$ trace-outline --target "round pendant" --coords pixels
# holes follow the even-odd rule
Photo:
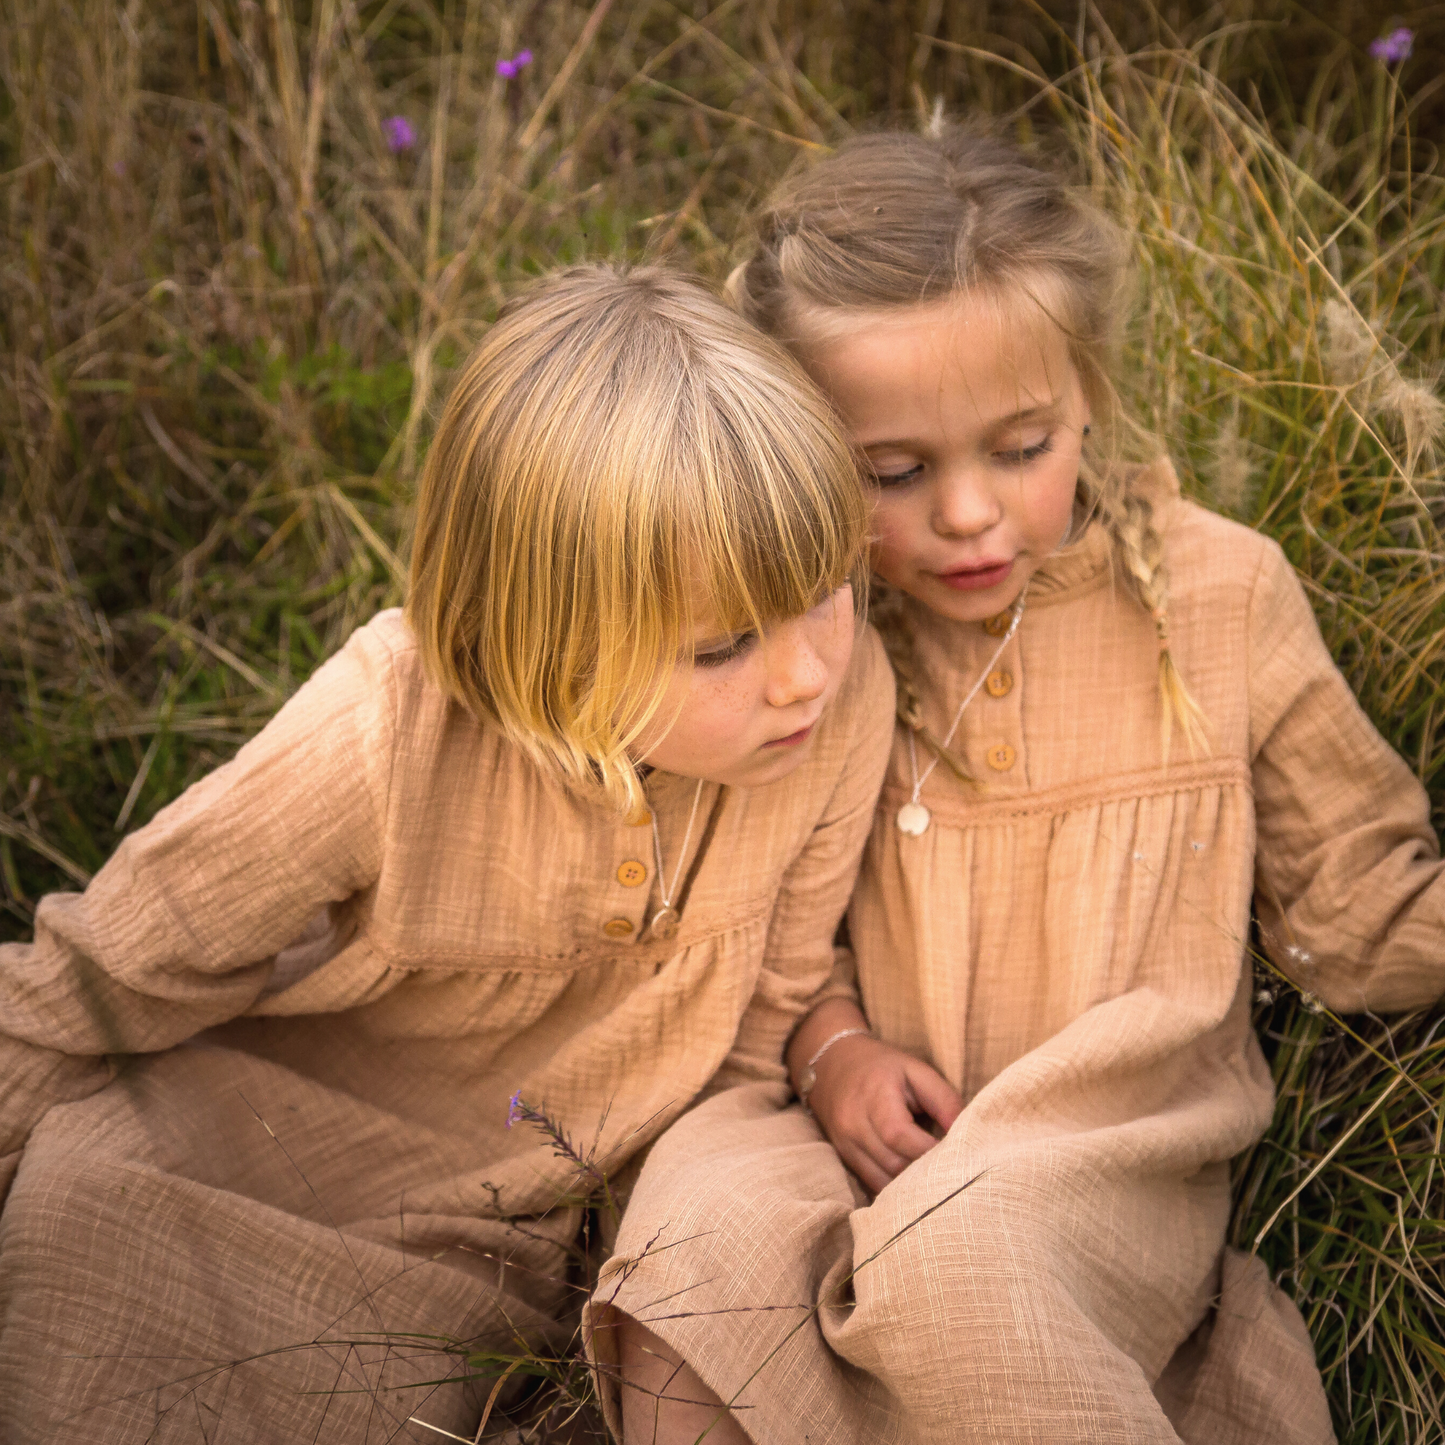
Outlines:
[[[670,941],[677,934],[680,921],[678,913],[670,907],[664,907],[652,919],[649,926],[649,938],[665,941]]]
[[[906,835],[916,837],[922,835],[930,825],[931,815],[927,807],[917,802],[910,801],[901,806],[896,816],[896,824],[899,830]]]

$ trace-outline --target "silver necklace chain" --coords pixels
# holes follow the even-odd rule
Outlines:
[[[698,779],[687,824],[670,887],[667,883],[655,807],[652,811],[652,827],[658,884],[662,905],[649,924],[650,936],[669,940],[677,932],[678,914],[673,902],[687,857],[687,851],[696,818],[704,780]]]
[[[931,820],[930,812],[920,801],[921,790],[939,763],[939,757],[935,755],[920,776],[916,751],[916,728],[909,728],[908,742],[912,779],[911,797],[897,814],[897,826],[906,834],[917,836],[926,830]],[[988,662],[958,707],[950,727],[941,744],[941,751],[946,751],[951,745],[965,711],[978,693],[1018,631],[1025,610],[1027,583],[1012,607],[1012,617],[1008,628]]]

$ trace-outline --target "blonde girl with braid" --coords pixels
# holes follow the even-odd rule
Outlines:
[[[1250,917],[1273,960],[1336,1011],[1401,1009],[1431,1002],[1445,986],[1445,878],[1424,790],[1369,724],[1324,647],[1300,583],[1276,544],[1181,498],[1168,461],[1144,453],[1109,380],[1123,249],[1111,224],[1048,166],[998,138],[947,129],[856,138],[786,181],[758,219],[755,250],[730,283],[738,309],[791,350],[831,398],[866,465],[875,587],[872,613],[897,673],[899,714],[890,763],[829,992],[791,1037],[792,1090],[762,1084],[718,1095],[683,1119],[651,1152],[592,1313],[596,1353],[623,1373],[607,1404],[628,1445],[708,1438],[720,1445],[934,1445],[938,1442],[1189,1442],[1193,1445],[1323,1444],[1335,1436],[1301,1313],[1255,1258],[1226,1248],[1230,1158],[1263,1135],[1275,1101],[1251,1021]]]

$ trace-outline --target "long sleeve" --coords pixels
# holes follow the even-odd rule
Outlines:
[[[783,1051],[792,1030],[813,1005],[835,971],[834,935],[849,898],[872,821],[893,735],[894,695],[891,671],[877,636],[869,630],[859,640],[859,649],[867,649],[856,665],[857,689],[847,705],[853,714],[834,736],[843,758],[835,789],[806,846],[786,873],[771,920],[764,961],[754,996],[742,1018],[733,1048],[710,1085],[709,1094],[742,1082],[784,1080]]]
[[[247,1010],[266,986],[276,955],[320,907],[364,889],[378,874],[396,698],[389,648],[371,629],[363,629],[313,677],[254,740],[123,843],[82,894],[50,894],[37,910],[34,943],[0,946],[0,1192],[8,1182],[30,1130],[50,1105],[85,1097],[111,1077],[104,1055],[159,1051]]]
[[[837,943],[834,948],[832,970],[824,985],[813,1000],[813,1008],[837,997],[862,1007],[857,978],[857,963],[850,944]]]
[[[1257,821],[1256,905],[1266,948],[1285,972],[1338,1012],[1403,1009],[1433,1002],[1445,989],[1445,873],[1424,790],[1401,759],[1374,730],[1325,647],[1302,587],[1281,551],[1271,543],[1256,579],[1250,607],[1250,743]]]

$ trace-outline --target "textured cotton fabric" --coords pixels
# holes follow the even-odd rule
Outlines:
[[[940,1069],[968,1102],[948,1136],[868,1203],[811,1121],[780,1087],[752,1086],[709,1101],[683,1119],[649,1156],[598,1298],[613,1299],[682,1353],[760,1445],[958,1442],[1322,1442],[1334,1438],[1310,1343],[1297,1311],[1254,1260],[1223,1249],[1229,1206],[1228,1159],[1260,1137],[1272,1116],[1272,1083],[1249,1023],[1252,966],[1245,959],[1252,899],[1266,948],[1288,973],[1340,1012],[1424,1005],[1445,989],[1445,882],[1423,788],[1367,721],[1326,651],[1301,586],[1276,544],[1175,497],[1170,472],[1155,477],[1170,580],[1171,649],[1209,722],[1209,754],[1163,753],[1154,623],[1115,581],[1106,535],[1093,526],[1034,577],[1022,626],[961,723],[957,744],[981,786],[971,791],[937,768],[921,792],[933,823],[920,838],[900,834],[894,816],[912,792],[908,747],[900,730],[849,918],[859,996],[876,1033]],[[926,724],[939,737],[999,643],[982,624],[954,624],[914,608]]]
[[[612,1178],[709,1086],[783,1078],[781,1047],[833,966],[832,941],[866,836],[892,733],[892,680],[875,635],[861,636],[851,668],[802,765],[784,781],[753,790],[704,785],[687,859],[678,857],[695,791],[693,780],[656,774],[649,782],[669,875],[683,861],[680,932],[668,943],[641,938],[659,900],[651,831],[547,779],[519,750],[429,685],[404,620],[389,612],[359,631],[240,753],[127,840],[82,895],[51,895],[38,908],[35,944],[0,949],[0,1151],[13,1181],[0,1222],[0,1438],[5,1442],[224,1442],[437,1440],[409,1416],[471,1437],[478,1403],[462,1386],[427,1386],[462,1369],[442,1338],[493,1348],[565,1342],[579,1305],[567,1268],[581,1213],[558,1200],[588,1181],[531,1125],[507,1126],[513,1097],[546,1113]]]

